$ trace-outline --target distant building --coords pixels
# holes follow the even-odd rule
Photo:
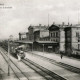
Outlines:
[[[40,41],[40,39],[42,39],[43,37],[47,37],[48,36],[49,37],[49,30],[48,30],[48,26],[45,26],[45,25],[43,26],[40,23],[38,26],[32,26],[31,25],[28,27],[28,32],[27,33],[24,32],[24,33],[19,33],[19,39],[20,41],[18,41],[20,44],[25,44],[27,46],[27,49],[32,50],[36,48],[33,46],[33,43],[35,43],[35,41]],[[36,49],[39,48],[36,46],[37,48]],[[34,44],[35,45],[35,44]]]
[[[76,52],[80,50],[80,25],[74,25],[72,26],[71,24],[70,26],[65,28],[65,51],[67,55],[76,54]]]
[[[28,29],[29,36],[29,40],[34,42],[34,39],[38,37],[38,32],[42,30],[46,30],[47,28],[47,26],[43,26],[40,24],[37,26],[29,26]],[[34,36],[35,33],[36,36]],[[36,35],[36,33],[37,33],[37,34]],[[40,34],[41,34],[41,33],[40,32]]]

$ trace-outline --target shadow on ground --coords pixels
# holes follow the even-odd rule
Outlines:
[[[17,59],[18,59],[17,56],[17,54],[13,53],[11,53],[11,57],[12,56]]]

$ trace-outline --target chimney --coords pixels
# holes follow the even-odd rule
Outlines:
[[[21,40],[21,33],[19,33],[19,40]]]
[[[38,25],[41,26],[41,24]]]
[[[73,24],[69,25],[72,26],[72,25]]]
[[[68,21],[68,25],[69,27],[69,23]]]
[[[53,25],[55,25],[55,22],[53,22]]]
[[[62,23],[63,27],[65,23],[63,21]]]

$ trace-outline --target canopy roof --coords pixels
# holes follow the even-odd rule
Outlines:
[[[17,43],[21,43],[28,44],[32,44],[34,43],[30,41],[26,41],[20,40],[18,41],[15,42]]]
[[[48,43],[54,44],[52,43],[57,43],[59,42],[49,41],[37,41],[37,43],[46,44],[50,44]]]

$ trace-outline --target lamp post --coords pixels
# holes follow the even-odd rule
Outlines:
[[[10,76],[10,40],[12,40],[13,36],[11,35],[8,37],[11,39],[8,39],[8,76]]]
[[[32,52],[33,50],[33,42],[32,44]]]
[[[43,45],[43,53],[44,51],[44,43]]]

